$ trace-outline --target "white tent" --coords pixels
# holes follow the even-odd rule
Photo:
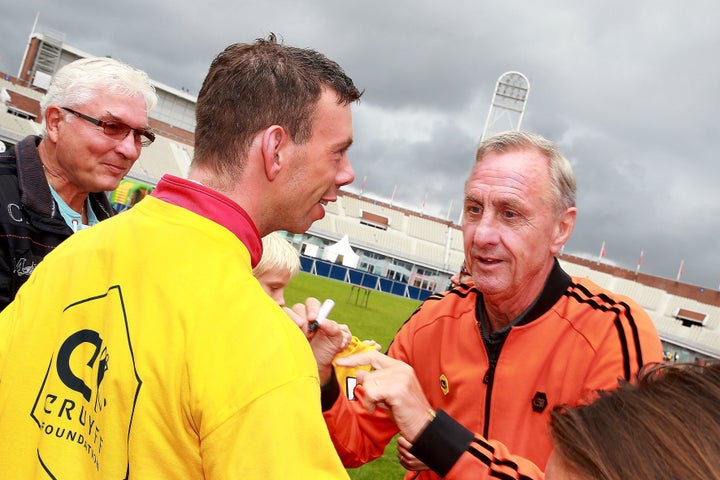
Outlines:
[[[12,100],[12,99],[9,93],[5,87],[3,87],[0,91],[0,102],[4,104],[8,104],[6,103]]]
[[[350,244],[348,235],[346,234],[336,243],[325,248],[324,253],[324,259],[334,263],[340,263],[345,266],[353,268],[357,268],[359,257],[353,250]]]

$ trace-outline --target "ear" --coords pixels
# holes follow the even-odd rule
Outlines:
[[[58,131],[59,125],[65,117],[65,112],[60,108],[56,106],[52,105],[46,108],[45,115],[45,125],[47,133],[47,137],[54,143],[56,143],[58,138]]]
[[[262,154],[266,176],[272,182],[280,172],[282,167],[280,155],[281,147],[286,143],[287,135],[283,128],[277,125],[274,125],[267,128],[264,132],[262,138]]]
[[[557,254],[570,237],[573,231],[576,218],[577,209],[575,207],[571,207],[561,214],[561,215],[556,226],[555,233],[551,247],[552,254]]]

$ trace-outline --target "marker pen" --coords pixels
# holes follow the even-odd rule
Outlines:
[[[321,306],[317,317],[315,321],[311,322],[308,327],[308,332],[312,333],[317,330],[321,324],[327,317],[334,306],[335,302],[331,299],[326,299]]]

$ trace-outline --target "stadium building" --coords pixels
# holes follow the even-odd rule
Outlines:
[[[341,192],[336,202],[327,205],[325,217],[313,225],[306,234],[284,234],[300,253],[303,270],[347,282],[349,294],[366,306],[370,292],[379,290],[420,300],[449,287],[451,275],[461,268],[464,257],[462,231],[454,222],[399,207],[367,195]],[[669,361],[720,360],[720,292],[562,254],[559,259],[567,272],[577,277],[587,277],[603,287],[632,298],[648,311],[659,331]],[[157,134],[156,142],[147,147],[117,191],[109,193],[118,210],[127,208],[150,191],[163,174],[168,173],[182,177],[186,176],[193,153],[194,109],[196,98],[186,91],[153,82],[159,97],[158,105],[150,115],[149,123]],[[0,152],[28,135],[41,133],[39,102],[56,71],[71,61],[91,55],[65,44],[61,34],[32,32],[18,77],[3,72],[0,76]]]

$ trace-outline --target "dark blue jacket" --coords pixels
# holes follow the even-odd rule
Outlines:
[[[21,285],[27,280],[37,264],[54,248],[73,233],[60,214],[59,208],[52,196],[37,149],[41,136],[28,136],[4,153],[0,153],[0,312],[12,301]],[[93,211],[100,221],[113,215],[113,210],[105,193],[91,193],[89,197]]]

